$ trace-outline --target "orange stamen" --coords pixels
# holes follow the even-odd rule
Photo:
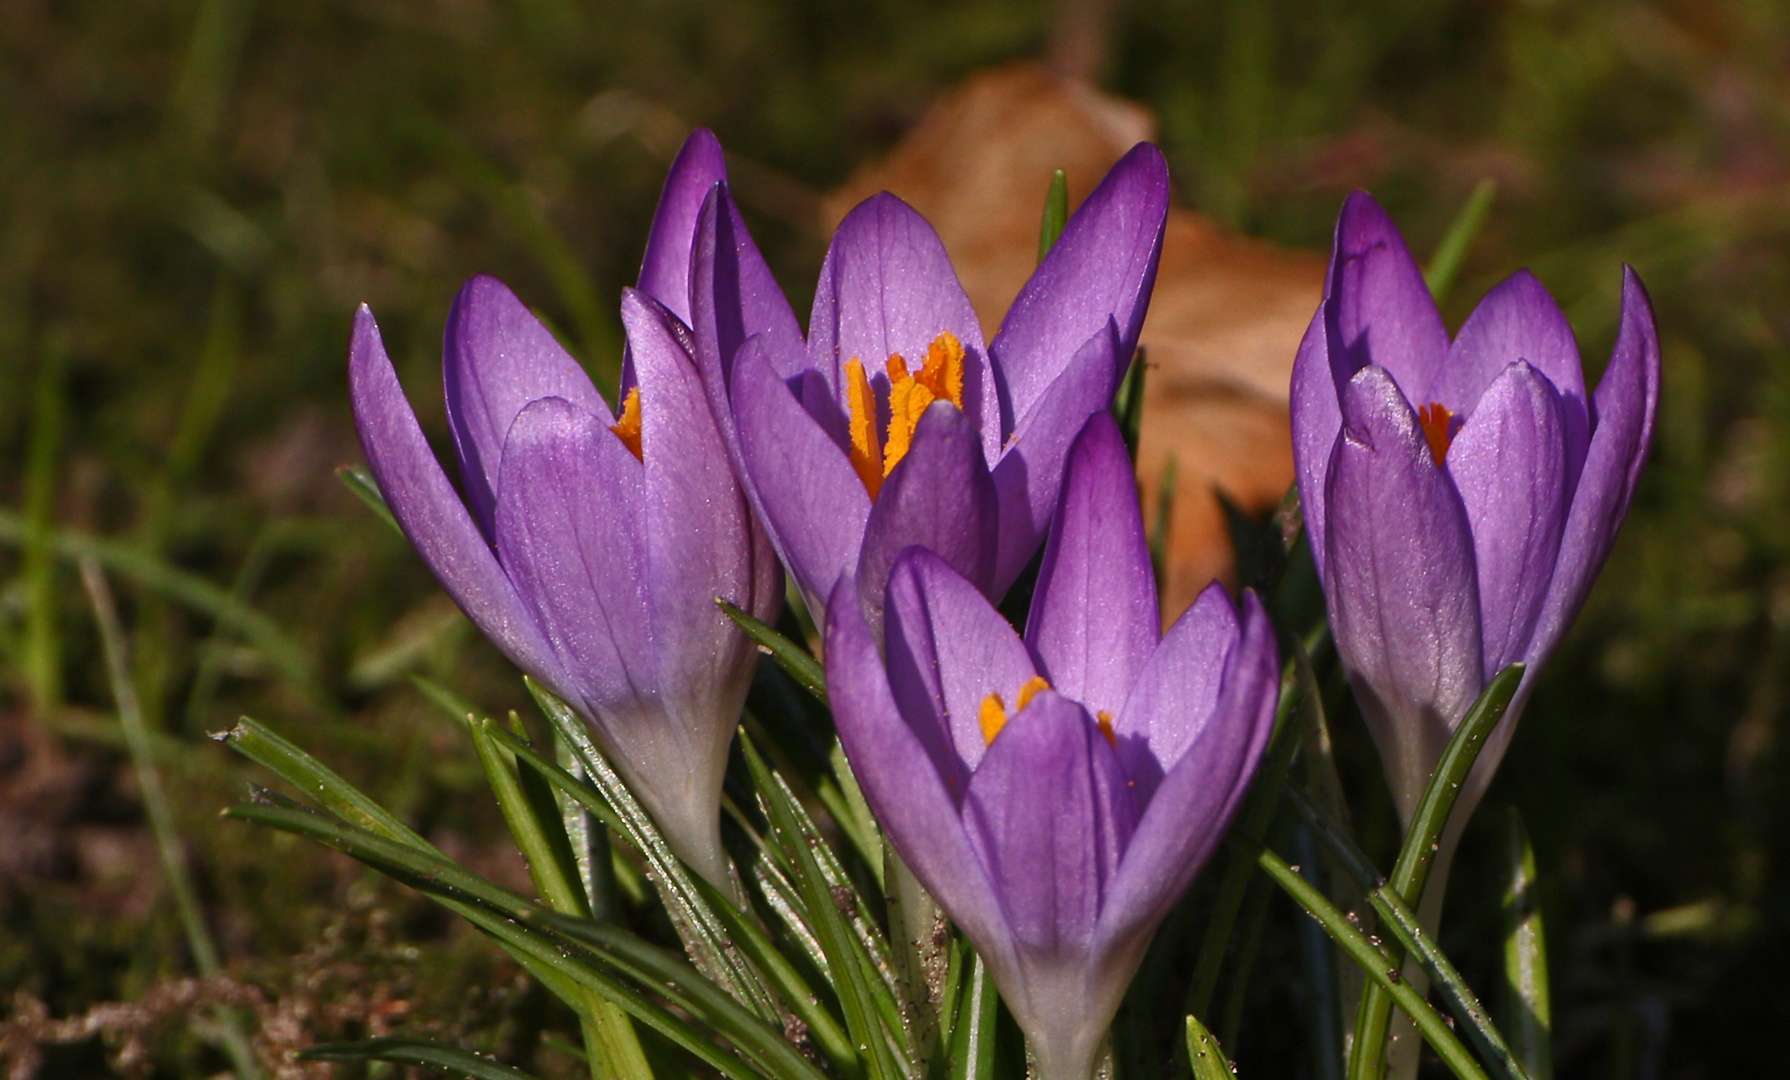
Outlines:
[[[641,408],[639,386],[629,389],[623,404],[622,413],[618,421],[609,428],[622,442],[637,459],[643,461]]]
[[[920,371],[910,374],[905,358],[898,354],[889,356],[886,367],[890,380],[891,417],[883,452],[883,476],[887,476],[904,457],[910,448],[914,432],[927,407],[941,398],[962,409],[964,348],[958,338],[948,331],[940,334],[929,346]]]
[[[1453,438],[1449,425],[1456,414],[1438,402],[1421,406],[1418,411],[1419,422],[1437,464],[1442,465]]]
[[[1098,728],[1109,744],[1116,749],[1116,736],[1113,726],[1113,718],[1109,712],[1100,709],[1096,715]]]
[[[979,712],[979,723],[986,745],[990,745],[1003,729],[1008,719],[1004,701],[998,693],[990,693],[981,704]],[[1016,696],[1016,713],[1023,710],[1039,692],[1051,689],[1049,682],[1042,676],[1034,676],[1021,685]]]
[[[846,392],[849,410],[850,461],[873,500],[879,492],[884,473],[879,466],[882,452],[877,433],[875,399],[863,366],[858,358],[853,357],[846,363]]]

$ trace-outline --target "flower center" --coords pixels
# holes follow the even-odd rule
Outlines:
[[[1454,437],[1449,427],[1456,414],[1439,403],[1430,403],[1419,408],[1418,415],[1419,422],[1437,464],[1442,465]]]
[[[990,693],[982,702],[979,715],[981,731],[986,745],[991,745],[1007,723],[1008,717],[1003,700],[998,693]],[[1050,689],[1050,683],[1042,676],[1034,676],[1021,685],[1017,693],[1015,713],[1023,710],[1038,692]]]
[[[879,438],[875,395],[860,359],[853,356],[846,364],[846,394],[849,411],[850,461],[874,501],[884,480],[907,453],[920,417],[934,400],[944,399],[961,410],[964,376],[964,349],[958,338],[949,331],[940,334],[929,346],[920,370],[910,373],[906,359],[899,354],[889,356],[885,365],[890,384],[889,403],[891,416],[885,436]]]
[[[638,460],[643,460],[642,439],[642,423],[639,387],[635,386],[629,390],[624,401],[621,415],[618,420],[610,429]]]

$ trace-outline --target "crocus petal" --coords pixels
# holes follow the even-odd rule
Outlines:
[[[822,430],[771,367],[763,339],[754,338],[740,350],[733,390],[732,409],[744,468],[772,541],[817,618],[823,610],[829,583],[854,570],[872,502],[842,449]]]
[[[697,223],[704,202],[714,185],[727,181],[724,157],[719,141],[706,129],[698,128],[688,137],[669,170],[648,237],[637,288],[661,303],[687,325],[691,320],[690,293],[690,268]]]
[[[1059,495],[1064,465],[1071,445],[1090,417],[1107,408],[1117,384],[1113,359],[1120,347],[1116,325],[1111,321],[1084,342],[1053,383],[1037,396],[1029,412],[1022,415],[993,473],[1000,506],[999,548],[994,577],[994,595],[1001,595],[1023,571],[1045,537]]]
[[[1221,583],[1212,582],[1169,629],[1146,662],[1114,722],[1115,745],[1120,761],[1135,784],[1134,793],[1140,806],[1147,806],[1164,774],[1182,758],[1211,715],[1219,696],[1228,658],[1241,633],[1238,616]]]
[[[387,503],[407,538],[450,596],[488,639],[519,667],[553,685],[563,684],[565,678],[554,652],[499,563],[491,547],[439,465],[405,397],[370,310],[363,304],[356,313],[350,356],[350,388],[354,418],[370,468]]]
[[[471,507],[488,541],[494,537],[494,511],[502,447],[512,422],[524,407],[540,397],[559,397],[611,424],[612,414],[579,364],[506,286],[490,276],[477,276],[465,283],[449,314],[444,345],[444,380],[447,414],[459,458],[461,477]]]
[[[1138,501],[1135,474],[1122,434],[1110,414],[1102,410],[1089,420],[1071,450],[1058,508],[1054,517],[1026,627],[1026,640],[1054,688],[1091,709],[1116,717],[1157,643],[1158,610],[1154,574]]]
[[[750,544],[751,514],[730,467],[691,356],[674,315],[641,292],[625,291],[621,314],[640,378],[643,518],[650,630],[659,666],[657,683],[672,714],[691,723],[708,723],[721,746],[729,739],[738,713],[723,704],[744,694],[742,671],[749,677],[754,646],[713,602],[720,595],[748,610],[762,605]]]
[[[1545,376],[1560,398],[1565,441],[1566,484],[1570,491],[1583,460],[1589,428],[1583,373],[1575,336],[1557,302],[1528,270],[1520,270],[1487,294],[1466,321],[1420,404],[1440,403],[1462,417],[1474,413],[1481,396],[1512,362],[1523,359]]]
[[[1137,817],[1123,771],[1094,721],[1077,702],[1045,690],[1008,721],[973,774],[963,808],[965,828],[1000,898],[1021,953],[1055,954],[1086,951],[1100,916],[1101,899],[1130,838]]]
[[[1129,847],[1108,891],[1093,950],[1096,956],[1140,956],[1149,936],[1222,837],[1246,791],[1272,731],[1278,695],[1278,655],[1272,628],[1256,595],[1244,593],[1241,636],[1223,663],[1222,688],[1210,706],[1193,720],[1191,737],[1143,808]],[[1213,653],[1207,653],[1203,659],[1214,668]]]
[[[641,517],[644,503],[642,465],[600,419],[559,398],[545,398],[529,405],[517,418],[506,441],[497,512],[498,554],[561,660],[566,682],[551,688],[600,722],[611,736],[625,734],[643,702],[656,696],[657,663],[649,631],[647,581]],[[631,726],[667,728],[643,723]]]
[[[1437,464],[1411,407],[1384,368],[1366,367],[1347,384],[1342,403],[1344,430],[1329,470],[1326,577],[1324,581],[1336,646],[1350,673],[1402,813],[1409,815],[1453,725],[1463,716],[1483,685],[1475,561],[1466,513],[1444,469]]]
[[[930,767],[927,750],[898,709],[876,646],[856,598],[856,583],[843,576],[826,606],[825,650],[828,695],[840,740],[867,801],[887,837],[923,884],[975,944],[980,955],[995,971],[1012,973],[1016,968],[1011,934],[992,883],[969,839],[953,799],[938,773]]]
[[[1619,333],[1612,357],[1594,394],[1595,425],[1565,528],[1556,573],[1525,657],[1532,669],[1550,655],[1582,605],[1626,515],[1652,440],[1660,381],[1660,350],[1650,297],[1633,270],[1625,267]]]
[[[835,395],[842,397],[844,363],[856,357],[874,377],[891,355],[901,354],[911,370],[918,370],[931,343],[943,332],[953,333],[964,347],[963,409],[982,432],[985,460],[994,461],[1002,436],[987,351],[976,315],[933,227],[908,204],[886,192],[867,199],[848,214],[835,233],[822,268],[809,325],[808,357],[810,366],[824,376]]]
[[[1474,545],[1484,655],[1483,672],[1487,680],[1509,663],[1522,659],[1555,568],[1567,509],[1565,407],[1548,378],[1524,360],[1510,365],[1486,390],[1447,453],[1446,464],[1465,509]]]
[[[730,387],[736,354],[747,339],[761,334],[765,339],[764,352],[778,375],[788,379],[805,366],[805,345],[795,315],[750,236],[725,184],[718,184],[707,194],[698,218],[690,279],[691,326],[699,344],[698,361],[706,379],[719,378],[720,388]]]
[[[1329,465],[1342,425],[1337,381],[1334,375],[1326,328],[1330,319],[1326,302],[1317,309],[1296,353],[1290,386],[1289,413],[1295,466],[1305,530],[1320,580],[1324,573],[1326,510],[1324,495]]]
[[[982,455],[977,431],[966,415],[945,401],[931,403],[917,425],[910,449],[885,480],[866,522],[857,571],[861,596],[873,628],[880,627],[885,584],[898,554],[914,544],[931,550],[986,594],[992,590],[998,524],[996,491]]]
[[[984,595],[938,556],[925,548],[909,547],[898,558],[887,582],[884,637],[889,679],[898,704],[924,745],[955,799],[964,797],[970,772],[980,763],[986,746],[979,710],[990,694],[1000,695],[1004,710],[1017,708],[1017,692],[1038,673],[1023,642]]]
[[[1005,390],[1004,413],[1009,431],[1058,377],[1076,349],[1110,320],[1118,327],[1118,344],[1111,359],[1115,386],[1134,350],[1143,323],[1160,256],[1170,189],[1166,161],[1155,146],[1141,142],[1123,157],[1071,217],[1059,239],[1014,300],[991,347]]]
[[[1423,276],[1392,220],[1369,194],[1357,190],[1347,198],[1337,223],[1324,311],[1331,320],[1328,333],[1338,394],[1355,372],[1370,364],[1384,367],[1412,400],[1431,385],[1450,348],[1447,333]]]

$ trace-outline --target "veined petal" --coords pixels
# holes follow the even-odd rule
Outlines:
[[[559,397],[611,424],[614,417],[586,373],[514,294],[496,278],[480,275],[465,283],[449,314],[444,345],[444,380],[447,414],[459,459],[461,477],[468,501],[488,542],[494,538],[494,513],[502,447],[512,422],[528,403],[544,397]]]
[[[764,354],[780,377],[789,378],[805,367],[805,345],[794,313],[751,238],[725,183],[716,185],[705,198],[698,218],[690,278],[692,327],[698,341],[698,362],[707,381],[713,375],[723,389],[730,387],[737,352],[751,336],[764,336]]]
[[[1370,365],[1349,381],[1342,402],[1344,429],[1329,470],[1325,589],[1336,646],[1350,673],[1402,813],[1409,815],[1453,725],[1463,716],[1483,686],[1480,618],[1472,537],[1461,501],[1444,469],[1436,461],[1411,407],[1384,368]]]
[[[930,404],[918,423],[909,452],[887,477],[866,521],[857,569],[861,597],[873,629],[880,630],[886,582],[898,554],[915,544],[933,551],[985,594],[992,589],[999,521],[995,488],[982,455],[977,431],[965,415],[945,401]]]
[[[921,215],[900,199],[886,192],[867,199],[847,215],[835,233],[819,278],[809,327],[808,356],[811,368],[822,373],[837,399],[844,402],[844,364],[856,357],[868,371],[880,372],[889,356],[899,354],[917,371],[932,342],[946,331],[956,336],[964,348],[963,409],[981,431],[985,460],[994,461],[1003,435],[987,350],[976,315],[935,231]]]
[[[554,652],[499,563],[491,547],[439,465],[405,397],[370,310],[363,304],[356,313],[350,357],[350,392],[355,422],[372,472],[387,503],[407,538],[449,595],[488,639],[519,667],[553,685],[563,685],[564,677]]]
[[[1249,786],[1272,731],[1279,686],[1279,661],[1272,628],[1255,594],[1244,593],[1241,637],[1222,659],[1222,687],[1206,711],[1194,719],[1190,738],[1178,758],[1167,758],[1168,771],[1141,810],[1138,824],[1108,893],[1094,945],[1095,955],[1140,956],[1149,936],[1217,845]],[[1220,667],[1215,655],[1198,658]]]
[[[990,694],[999,695],[1004,709],[1017,709],[1017,692],[1038,674],[1024,643],[984,595],[940,557],[925,548],[909,547],[898,556],[887,585],[884,635],[887,670],[895,698],[955,800],[963,799],[970,774],[982,760],[986,744],[980,721],[981,707]]]
[[[1630,268],[1625,267],[1620,327],[1614,351],[1593,398],[1595,418],[1584,467],[1572,499],[1554,578],[1525,657],[1533,672],[1551,654],[1582,605],[1626,515],[1651,444],[1658,402],[1661,358],[1652,305],[1643,284]]]
[[[1164,775],[1184,756],[1214,712],[1231,653],[1242,635],[1237,613],[1221,583],[1212,582],[1170,628],[1149,657],[1114,722],[1115,744],[1119,758],[1134,785],[1134,794],[1140,807],[1147,807]]]
[[[1326,515],[1325,494],[1329,466],[1342,426],[1337,380],[1334,374],[1326,327],[1331,318],[1326,302],[1318,308],[1298,348],[1291,378],[1289,409],[1295,468],[1306,535],[1321,580],[1324,573]]]
[[[506,441],[497,512],[498,555],[558,655],[566,681],[551,688],[600,723],[611,737],[625,737],[630,726],[668,727],[635,722],[644,704],[657,699],[657,665],[650,630],[643,522],[643,466],[600,419],[557,397],[533,402],[519,414]]]
[[[1328,332],[1339,396],[1350,378],[1363,367],[1375,364],[1385,369],[1413,401],[1431,385],[1449,350],[1449,338],[1432,296],[1399,231],[1379,204],[1364,191],[1355,191],[1347,198],[1338,220],[1324,308],[1332,320]]]
[[[1122,769],[1094,721],[1079,704],[1052,691],[1043,691],[1008,722],[975,769],[962,810],[964,825],[1002,904],[1021,955],[1087,954],[1100,914],[1102,899],[1130,840],[1137,816]]]
[[[706,129],[698,128],[690,134],[669,170],[648,238],[638,283],[639,290],[656,299],[687,325],[691,322],[690,269],[698,218],[711,188],[727,180],[724,156],[717,138]]]
[[[1524,360],[1512,364],[1486,389],[1447,453],[1446,464],[1465,509],[1474,545],[1484,654],[1483,675],[1488,680],[1508,664],[1522,659],[1555,569],[1568,505],[1565,407],[1548,378]]]
[[[1121,347],[1116,324],[1111,321],[1085,341],[1052,384],[1036,397],[1030,410],[1022,415],[993,472],[1000,505],[999,550],[995,568],[993,596],[1005,593],[1043,543],[1061,488],[1063,471],[1071,445],[1090,417],[1108,407],[1117,384],[1113,358]]]
[[[1466,321],[1429,389],[1420,395],[1420,404],[1439,403],[1464,418],[1475,412],[1482,395],[1512,363],[1522,359],[1547,378],[1560,399],[1565,442],[1566,486],[1570,491],[1583,460],[1589,425],[1583,374],[1575,336],[1557,302],[1528,270],[1520,270],[1487,294]]]
[[[816,617],[821,617],[830,582],[855,571],[871,507],[870,498],[844,452],[814,420],[772,368],[763,339],[755,338],[741,348],[733,388],[732,410],[745,471],[771,539]]]
[[[994,886],[971,844],[955,803],[940,776],[931,766],[926,748],[897,707],[875,643],[858,604],[856,583],[843,576],[826,606],[825,655],[828,693],[840,740],[867,801],[885,833],[914,874],[976,946],[993,971],[1011,973],[1017,970],[1012,935]]]
[[[1100,411],[1090,419],[1073,445],[1026,626],[1026,640],[1056,690],[1111,718],[1119,714],[1141,670],[1157,645],[1159,620],[1156,589],[1131,460],[1119,428],[1108,412]]]
[[[1117,344],[1110,359],[1114,387],[1131,358],[1144,320],[1159,261],[1170,191],[1167,164],[1158,148],[1141,142],[1119,161],[1067,222],[1064,232],[1015,299],[991,347],[996,370],[1004,385],[1004,428],[1011,431],[1062,373],[1074,352],[1110,321],[1117,326]]]

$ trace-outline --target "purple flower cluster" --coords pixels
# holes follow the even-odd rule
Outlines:
[[[895,848],[979,952],[1023,1030],[1044,1080],[1083,1080],[1154,930],[1217,843],[1248,785],[1272,727],[1280,668],[1273,630],[1253,593],[1235,605],[1216,583],[1164,633],[1131,463],[1109,405],[1139,336],[1160,256],[1170,187],[1161,153],[1140,143],[1078,209],[988,342],[934,230],[911,206],[883,193],[849,213],[829,246],[805,336],[731,199],[719,144],[699,130],[671,167],[637,286],[622,296],[626,348],[616,408],[504,285],[479,277],[464,287],[446,327],[443,386],[461,485],[457,492],[427,444],[365,307],[356,318],[350,370],[355,417],[372,470],[400,526],[455,601],[510,659],[576,708],[681,857],[718,885],[730,874],[717,823],[723,765],[758,653],[713,601],[720,596],[767,622],[778,614],[785,568],[824,629],[826,677],[840,738],[870,805]],[[1543,661],[1579,608],[1626,509],[1651,435],[1659,357],[1645,294],[1630,275],[1616,355],[1595,395],[1586,397],[1570,328],[1534,278],[1519,274],[1489,296],[1451,344],[1404,243],[1376,204],[1359,194],[1343,208],[1326,296],[1298,356],[1291,401],[1299,484],[1337,643],[1407,811],[1450,731],[1490,676],[1512,660]],[[1043,544],[1043,562],[1022,635],[994,607]]]

